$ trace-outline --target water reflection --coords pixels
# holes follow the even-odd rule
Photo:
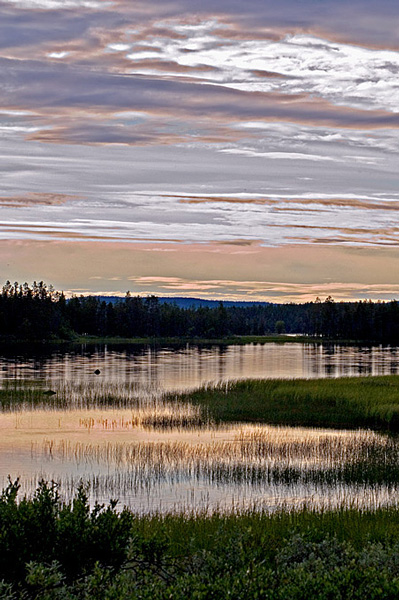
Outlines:
[[[90,501],[106,502],[112,497],[138,511],[237,509],[254,505],[271,510],[280,505],[296,506],[306,503],[314,507],[346,504],[370,507],[397,502],[399,489],[399,440],[365,431],[349,432],[247,425],[216,427],[197,407],[164,400],[163,391],[193,388],[205,383],[244,378],[311,378],[395,374],[399,373],[399,355],[397,347],[325,345],[287,343],[259,345],[162,348],[127,346],[88,346],[31,354],[4,353],[0,358],[0,384],[16,390],[25,389],[27,401],[9,404],[8,411],[0,413],[0,487],[6,486],[8,476],[21,478],[22,492],[31,494],[41,478],[60,482],[63,495],[72,497],[80,480],[90,484]],[[57,396],[46,396],[47,409],[43,409],[43,382],[57,391]],[[35,401],[35,389],[41,389],[39,396]]]
[[[272,510],[283,503],[290,508],[305,503],[313,507],[347,504],[370,507],[397,502],[399,486],[399,440],[367,431],[340,431],[244,424],[218,427],[209,423],[199,427],[194,420],[191,427],[152,427],[147,416],[161,411],[195,417],[195,408],[187,406],[148,406],[139,410],[115,409],[70,410],[66,411],[39,410],[0,414],[0,485],[5,486],[8,474],[13,478],[20,477],[23,493],[32,494],[41,478],[59,482],[64,495],[71,499],[80,480],[90,484],[90,501],[106,502],[113,497],[136,511],[144,512],[178,510],[207,510],[241,508],[252,506]]]
[[[188,346],[181,348],[161,348],[129,346],[83,346],[62,352],[4,355],[0,356],[0,381],[16,379],[32,380],[37,379],[51,382],[68,381],[82,382],[102,380],[109,382],[132,382],[143,386],[154,385],[170,391],[196,387],[204,383],[241,378],[310,378],[394,374],[399,373],[399,356],[397,347],[379,346],[357,346],[285,343],[281,344],[271,343],[262,345],[258,344],[202,347]],[[93,374],[97,369],[101,370],[99,375]]]

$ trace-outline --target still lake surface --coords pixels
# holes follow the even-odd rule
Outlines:
[[[384,463],[399,464],[399,443],[386,436],[366,431],[340,431],[239,424],[217,427],[212,422],[202,422],[199,408],[162,398],[162,392],[195,388],[203,384],[242,378],[305,378],[393,374],[399,373],[399,349],[395,347],[372,347],[287,343],[259,345],[162,348],[127,346],[85,346],[32,354],[11,352],[0,356],[0,382],[2,386],[22,385],[54,390],[56,394],[34,407],[27,403],[0,414],[0,486],[6,485],[8,476],[20,479],[22,492],[30,495],[41,478],[58,482],[64,497],[71,498],[80,480],[90,484],[90,501],[107,502],[111,497],[140,512],[195,510],[238,509],[253,506],[270,510],[283,504],[294,507],[305,503],[317,506],[334,506],[342,503],[374,506],[398,501],[398,486],[395,480],[373,479],[373,473],[365,464],[365,457],[373,456]],[[110,393],[118,400],[113,407],[102,406],[101,399]],[[173,421],[173,426],[159,425]]]
[[[111,382],[134,382],[142,386],[157,385],[166,390],[178,390],[194,388],[206,383],[242,378],[315,378],[366,375],[399,374],[399,348],[387,346],[359,346],[286,343],[255,344],[201,347],[189,346],[177,348],[159,348],[115,345],[83,346],[77,349],[37,353],[20,353],[0,354],[0,381],[20,379],[29,380],[46,380],[50,383],[59,381],[92,382],[104,381]],[[96,368],[101,371],[100,375],[95,375]]]

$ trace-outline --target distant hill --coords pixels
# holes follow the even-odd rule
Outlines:
[[[158,299],[161,304],[165,304],[167,303],[176,305],[180,308],[192,308],[205,307],[214,308],[218,306],[220,302],[219,300],[211,300],[198,298],[180,297],[158,297]],[[271,303],[267,302],[245,301],[230,301],[224,300],[222,304],[226,307],[239,307],[262,306],[270,305]],[[100,295],[96,297],[105,302],[113,304],[124,299],[124,297],[112,296],[102,296]]]

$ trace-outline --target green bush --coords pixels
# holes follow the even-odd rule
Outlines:
[[[251,512],[240,514],[137,516],[126,510],[118,512],[115,500],[106,507],[97,505],[90,511],[86,490],[81,485],[72,503],[63,503],[54,484],[41,482],[34,496],[17,501],[19,482],[11,482],[0,497],[0,600],[287,600],[362,600],[396,600],[399,596],[399,508],[389,508],[363,512],[353,509],[316,512],[304,509],[297,512],[281,511],[271,515]]]

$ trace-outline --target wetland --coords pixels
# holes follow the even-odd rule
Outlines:
[[[18,478],[22,493],[32,495],[41,480],[56,482],[67,501],[73,497],[81,481],[87,487],[89,503],[106,502],[113,498],[140,514],[230,511],[254,509],[271,513],[281,508],[357,506],[361,509],[396,506],[399,482],[399,443],[394,433],[399,402],[399,353],[396,347],[276,343],[260,345],[160,347],[82,346],[37,354],[9,352],[0,357],[1,380],[0,447],[0,486]]]

